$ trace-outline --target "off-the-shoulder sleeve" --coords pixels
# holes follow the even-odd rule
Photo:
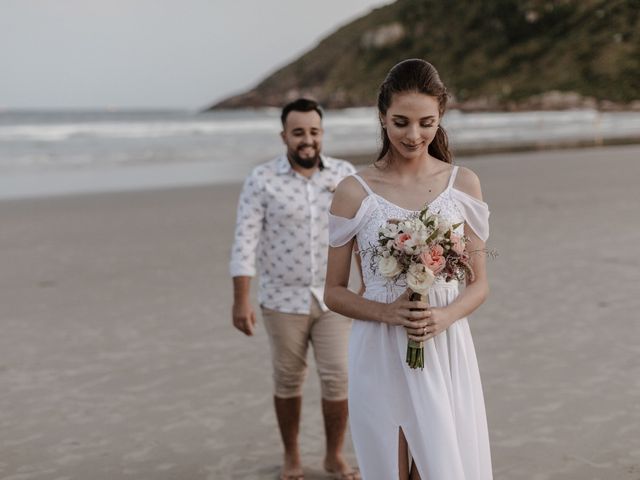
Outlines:
[[[375,198],[368,194],[362,202],[354,217],[350,219],[334,215],[329,212],[329,243],[331,247],[339,247],[344,245],[352,239],[362,228],[369,220],[371,213],[375,210],[376,206]]]
[[[489,238],[489,218],[490,212],[487,203],[483,202],[468,194],[454,188],[452,191],[453,197],[459,206],[466,222],[470,227],[484,243]]]

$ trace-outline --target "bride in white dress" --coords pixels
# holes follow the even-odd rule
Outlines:
[[[336,190],[330,214],[330,248],[324,301],[332,310],[354,319],[349,348],[349,403],[351,432],[363,480],[419,479],[426,480],[491,480],[492,474],[489,441],[482,389],[474,347],[467,318],[487,298],[488,288],[483,250],[488,236],[488,206],[483,202],[478,177],[468,168],[452,167],[446,134],[440,124],[446,106],[447,92],[434,67],[423,60],[412,59],[400,63],[391,70],[380,88],[378,106],[382,130],[383,149],[374,165],[342,181]],[[418,212],[426,204],[453,223],[464,221],[458,231],[468,237],[475,277],[460,289],[456,281],[437,281],[429,291],[428,303],[411,302],[405,286],[390,282],[372,267],[367,251],[360,254],[365,291],[361,297],[347,289],[352,250],[376,244],[379,227],[389,218],[404,218]],[[410,369],[405,361],[408,338],[424,342],[424,369]]]

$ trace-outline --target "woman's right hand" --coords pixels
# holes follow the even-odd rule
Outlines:
[[[408,289],[393,302],[385,305],[383,321],[391,325],[403,326],[411,336],[422,336],[427,328],[431,314],[430,306],[428,303],[420,301],[411,301],[410,298],[412,292]]]

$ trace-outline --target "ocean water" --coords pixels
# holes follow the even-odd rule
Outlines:
[[[279,135],[281,129],[278,108],[201,113],[181,111],[67,111],[10,111],[0,112],[0,198],[43,194],[68,193],[190,184],[239,181],[257,164],[284,151]],[[444,122],[453,145],[459,148],[478,148],[503,145],[538,144],[567,140],[594,140],[619,137],[640,136],[640,112],[601,113],[590,109],[558,112],[476,113],[448,112]],[[376,151],[378,147],[378,127],[375,108],[355,108],[325,112],[324,153],[335,156]]]

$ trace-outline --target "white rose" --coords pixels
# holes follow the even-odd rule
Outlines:
[[[429,289],[436,279],[432,271],[421,264],[414,264],[409,267],[407,274],[407,286],[413,291],[421,294],[422,295],[427,295]]]
[[[402,271],[398,262],[394,256],[390,256],[381,258],[378,264],[378,268],[383,276],[388,278],[392,278],[398,275]]]

